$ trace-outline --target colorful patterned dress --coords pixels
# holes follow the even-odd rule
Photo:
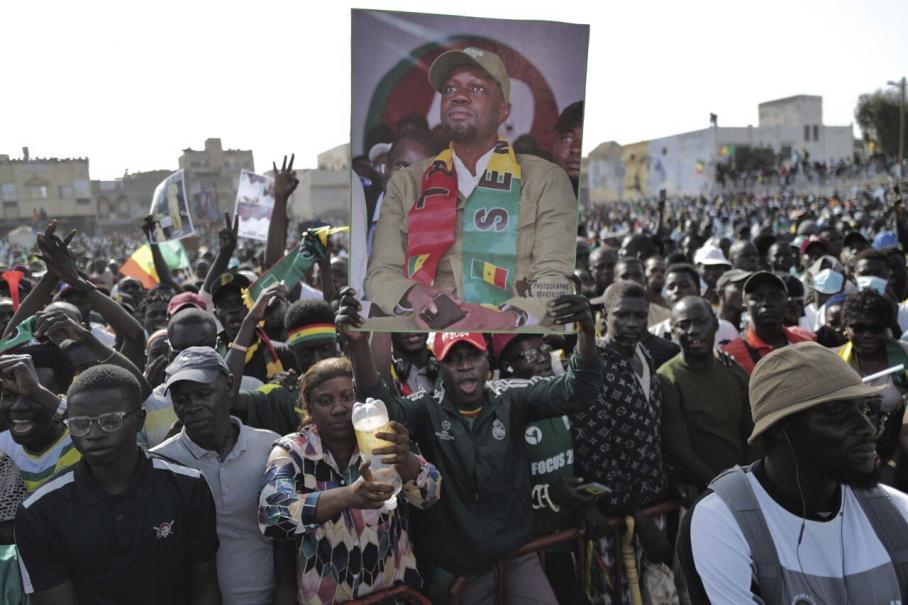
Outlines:
[[[283,437],[274,444],[286,450],[290,460],[277,460],[266,468],[259,499],[259,525],[264,534],[275,539],[294,539],[297,546],[297,601],[309,605],[337,603],[360,597],[402,582],[417,588],[422,585],[407,530],[407,502],[422,509],[430,506],[439,500],[441,477],[436,468],[419,456],[420,472],[416,479],[404,485],[398,508],[388,513],[372,510],[348,509],[321,525],[314,520],[320,491],[351,485],[359,478],[360,454],[356,448],[347,468],[341,470],[330,452],[324,449],[316,427],[308,424],[298,433]],[[300,518],[293,518],[289,506],[302,499]]]

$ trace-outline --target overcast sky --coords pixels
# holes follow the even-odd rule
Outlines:
[[[314,167],[317,154],[349,139],[350,7],[448,13],[483,17],[555,20],[591,24],[584,154],[606,139],[626,143],[707,127],[709,112],[718,114],[720,126],[757,125],[757,103],[796,94],[823,95],[825,124],[851,124],[858,94],[880,88],[908,72],[908,4],[905,0],[713,2],[685,1],[560,2],[465,0],[455,3],[431,3],[402,0],[309,2],[207,0],[138,2],[18,2],[5,3],[0,74],[0,152],[19,158],[22,146],[29,146],[32,156],[89,156],[92,179],[116,178],[129,171],[174,168],[183,147],[201,148],[206,137],[220,137],[227,148],[253,149],[257,171],[264,171],[285,152],[297,152],[297,167]]]

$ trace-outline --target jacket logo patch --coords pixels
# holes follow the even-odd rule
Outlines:
[[[173,528],[174,521],[173,520],[169,522],[163,522],[158,526],[153,527],[157,539],[164,539],[168,537],[174,533]]]
[[[500,441],[505,439],[506,435],[505,425],[498,419],[494,419],[492,426],[492,435],[495,439]]]
[[[527,443],[531,445],[535,445],[540,443],[542,439],[542,431],[536,426],[529,426],[525,432],[525,439]]]

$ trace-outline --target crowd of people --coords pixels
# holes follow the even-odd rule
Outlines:
[[[238,241],[236,218],[226,217],[213,246],[190,251],[192,271],[172,273],[152,237],[153,219],[128,236],[90,239],[49,222],[24,257],[4,268],[0,304],[0,575],[6,604],[145,603],[229,604],[377,602],[446,603],[880,603],[905,602],[908,586],[908,440],[906,397],[908,393],[908,225],[897,189],[820,199],[798,197],[649,200],[582,212],[576,243],[575,293],[562,294],[531,314],[499,309],[520,331],[369,332],[345,236],[335,236],[300,282],[255,283],[303,238],[286,224],[286,204],[296,185],[291,162],[275,168],[275,208],[264,247]],[[436,154],[427,132],[408,122],[392,143],[357,161],[367,212],[363,243],[371,240],[386,188],[399,172]],[[578,177],[582,109],[571,105],[559,121],[551,165],[533,158],[534,169],[560,170],[563,187]],[[135,278],[118,275],[119,260],[144,241],[151,245],[160,284],[146,290]],[[355,403],[381,400],[389,418],[365,452],[352,420]],[[482,95],[490,89],[471,80],[489,76],[470,67],[441,88],[449,94]],[[492,135],[488,148],[526,160]],[[544,323],[567,331],[533,329]]]

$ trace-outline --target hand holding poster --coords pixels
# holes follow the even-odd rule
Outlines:
[[[152,241],[159,243],[165,241],[180,239],[194,235],[194,229],[188,207],[183,170],[179,170],[169,176],[157,186],[154,192],[151,207],[149,213],[157,223],[156,229],[152,233]]]
[[[242,170],[239,179],[235,209],[235,215],[239,216],[239,222],[238,237],[262,241],[267,241],[268,231],[274,204],[274,180],[268,176],[259,175],[247,170]]]

